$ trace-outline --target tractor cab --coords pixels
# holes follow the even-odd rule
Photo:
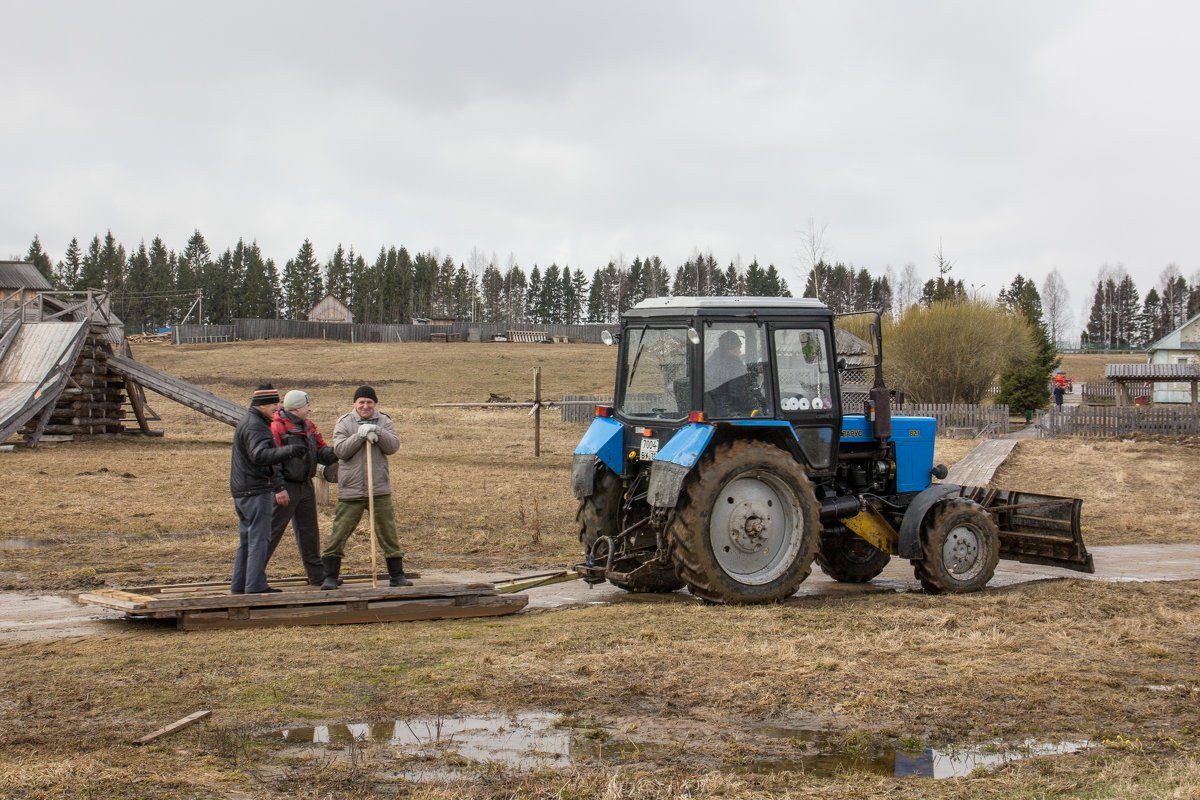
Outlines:
[[[744,428],[788,427],[795,431],[800,455],[812,469],[828,469],[833,461],[841,418],[833,317],[828,308],[812,299],[740,297],[722,298],[668,298],[646,300],[626,312],[619,337],[620,350],[613,416],[627,428],[622,453],[650,462],[678,430],[692,422],[723,423]]]

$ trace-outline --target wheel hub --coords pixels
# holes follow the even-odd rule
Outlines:
[[[965,526],[958,526],[951,530],[946,537],[943,546],[943,561],[947,569],[955,575],[961,575],[969,572],[978,564],[981,551],[979,533],[972,528]]]
[[[712,510],[709,529],[710,541],[718,564],[730,576],[745,584],[760,585],[774,580],[787,570],[802,545],[802,515],[797,501],[785,483],[770,473],[757,472],[742,474],[724,486]]]

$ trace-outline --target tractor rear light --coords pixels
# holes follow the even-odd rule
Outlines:
[[[688,422],[693,423],[704,423],[708,420],[704,411],[693,411],[688,413]]]
[[[611,418],[613,415],[613,408],[608,406],[600,405],[595,406],[595,416],[605,418]]]

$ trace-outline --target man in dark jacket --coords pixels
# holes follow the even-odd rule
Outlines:
[[[231,584],[232,594],[278,592],[268,586],[265,574],[269,553],[272,514],[275,504],[285,505],[289,502],[279,464],[286,459],[304,452],[303,445],[276,446],[269,424],[279,404],[278,392],[268,383],[255,391],[249,412],[239,423],[235,431],[231,460],[230,486],[239,522],[239,540]]]
[[[318,463],[325,465],[336,463],[338,459],[332,447],[326,443],[314,424],[308,418],[311,411],[310,398],[304,391],[293,390],[284,395],[283,403],[270,424],[276,447],[297,443],[304,448],[301,454],[285,460],[282,464],[284,487],[290,501],[285,505],[276,505],[273,514],[268,559],[275,551],[290,520],[293,527],[295,538],[310,585],[319,586],[325,580],[321,557],[315,493],[312,480],[316,473]]]

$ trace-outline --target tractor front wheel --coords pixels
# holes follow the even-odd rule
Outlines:
[[[830,577],[839,582],[856,583],[868,582],[878,575],[890,561],[890,555],[879,549],[844,525],[831,523],[825,527],[820,539],[816,560],[823,571]]]
[[[999,559],[999,531],[990,514],[979,504],[966,498],[954,498],[937,505],[926,521],[922,545],[922,559],[914,562],[914,573],[927,593],[965,593],[981,590],[992,578]]]
[[[810,572],[820,530],[818,506],[812,484],[802,468],[789,453],[767,443],[743,440],[720,445],[700,462],[686,482],[668,529],[677,572],[694,595],[711,602],[736,604],[777,602],[793,595]]]

